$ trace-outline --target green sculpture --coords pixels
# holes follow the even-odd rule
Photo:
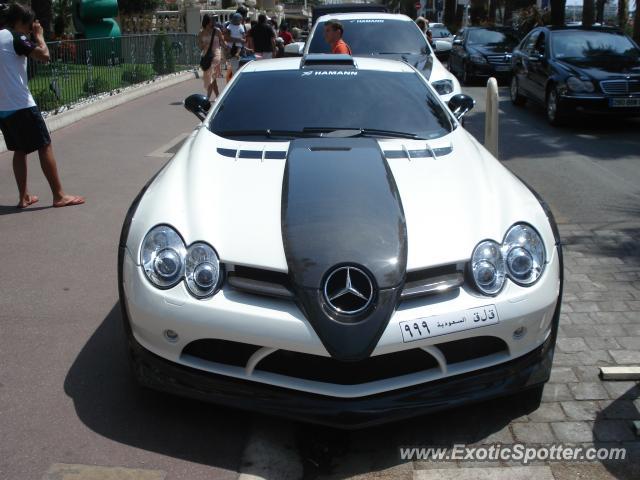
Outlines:
[[[79,37],[89,39],[113,37],[121,37],[121,31],[119,26],[115,19],[118,14],[118,5],[117,0],[73,0],[73,20],[76,31]]]

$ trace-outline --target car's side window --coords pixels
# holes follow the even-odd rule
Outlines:
[[[540,32],[540,36],[539,34],[538,37],[534,47],[533,52],[536,54],[543,55],[544,57],[546,48],[545,47],[545,36],[544,32]]]
[[[541,31],[537,30],[532,32],[522,43],[522,49],[524,53],[528,54],[532,53],[536,44],[537,40],[540,35]]]

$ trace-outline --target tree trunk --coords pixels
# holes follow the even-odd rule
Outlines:
[[[604,23],[604,10],[605,4],[608,2],[605,0],[597,0],[596,3],[596,22],[601,24]]]
[[[36,17],[40,22],[43,28],[44,32],[46,38],[49,38],[51,33],[53,12],[52,4],[52,0],[32,0],[31,5]]]
[[[582,19],[582,26],[589,26],[593,25],[595,21],[594,14],[595,14],[594,7],[594,0],[584,0],[583,4]]]
[[[488,16],[490,23],[495,24],[496,22],[496,16],[498,4],[498,0],[490,0],[489,7],[489,12]]]
[[[633,37],[637,44],[638,43],[640,42],[640,0],[636,0],[636,6],[634,18],[634,26]]]
[[[561,26],[565,25],[565,12],[566,0],[550,0],[551,10],[551,21],[552,25]]]
[[[455,33],[456,31],[454,27],[455,23],[457,2],[456,0],[445,0],[445,4],[444,17],[443,21],[450,30]]]
[[[618,0],[618,23],[620,28],[624,30],[628,22],[628,5],[627,0]]]
[[[503,19],[503,24],[506,26],[511,26],[512,22],[513,14],[512,4],[511,0],[505,0]]]
[[[455,13],[455,18],[454,23],[455,27],[455,31],[458,31],[462,26],[464,22],[463,21],[465,14],[465,7],[462,5],[457,5],[457,7]]]
[[[485,0],[471,0],[469,12],[471,25],[479,25],[486,20],[487,13],[486,8],[486,4]]]

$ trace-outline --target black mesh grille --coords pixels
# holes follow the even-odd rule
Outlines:
[[[507,345],[501,338],[490,336],[475,337],[457,340],[435,345],[440,349],[444,355],[448,364],[456,363],[479,358],[499,352],[508,351]]]
[[[287,376],[321,382],[345,385],[353,385],[385,379],[422,371],[437,367],[437,363],[433,357],[420,349],[414,349],[405,351],[370,357],[364,360],[355,362],[343,362],[327,357],[280,350],[270,355],[260,362],[256,368],[258,370],[281,374]]]

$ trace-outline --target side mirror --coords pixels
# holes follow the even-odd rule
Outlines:
[[[459,46],[463,44],[462,39],[454,39],[453,44],[453,45],[457,45]]]
[[[209,100],[205,95],[201,94],[193,94],[184,99],[184,107],[189,111],[195,115],[202,121],[204,120],[211,106],[211,102]]]
[[[434,42],[435,46],[435,51],[438,52],[448,52],[452,49],[452,45],[450,42],[441,40],[437,40]]]
[[[471,97],[467,95],[463,94],[458,94],[450,98],[448,105],[456,119],[461,120],[464,115],[474,108],[475,104],[475,100]]]
[[[284,57],[299,57],[303,56],[305,44],[304,42],[294,42],[284,46]]]

